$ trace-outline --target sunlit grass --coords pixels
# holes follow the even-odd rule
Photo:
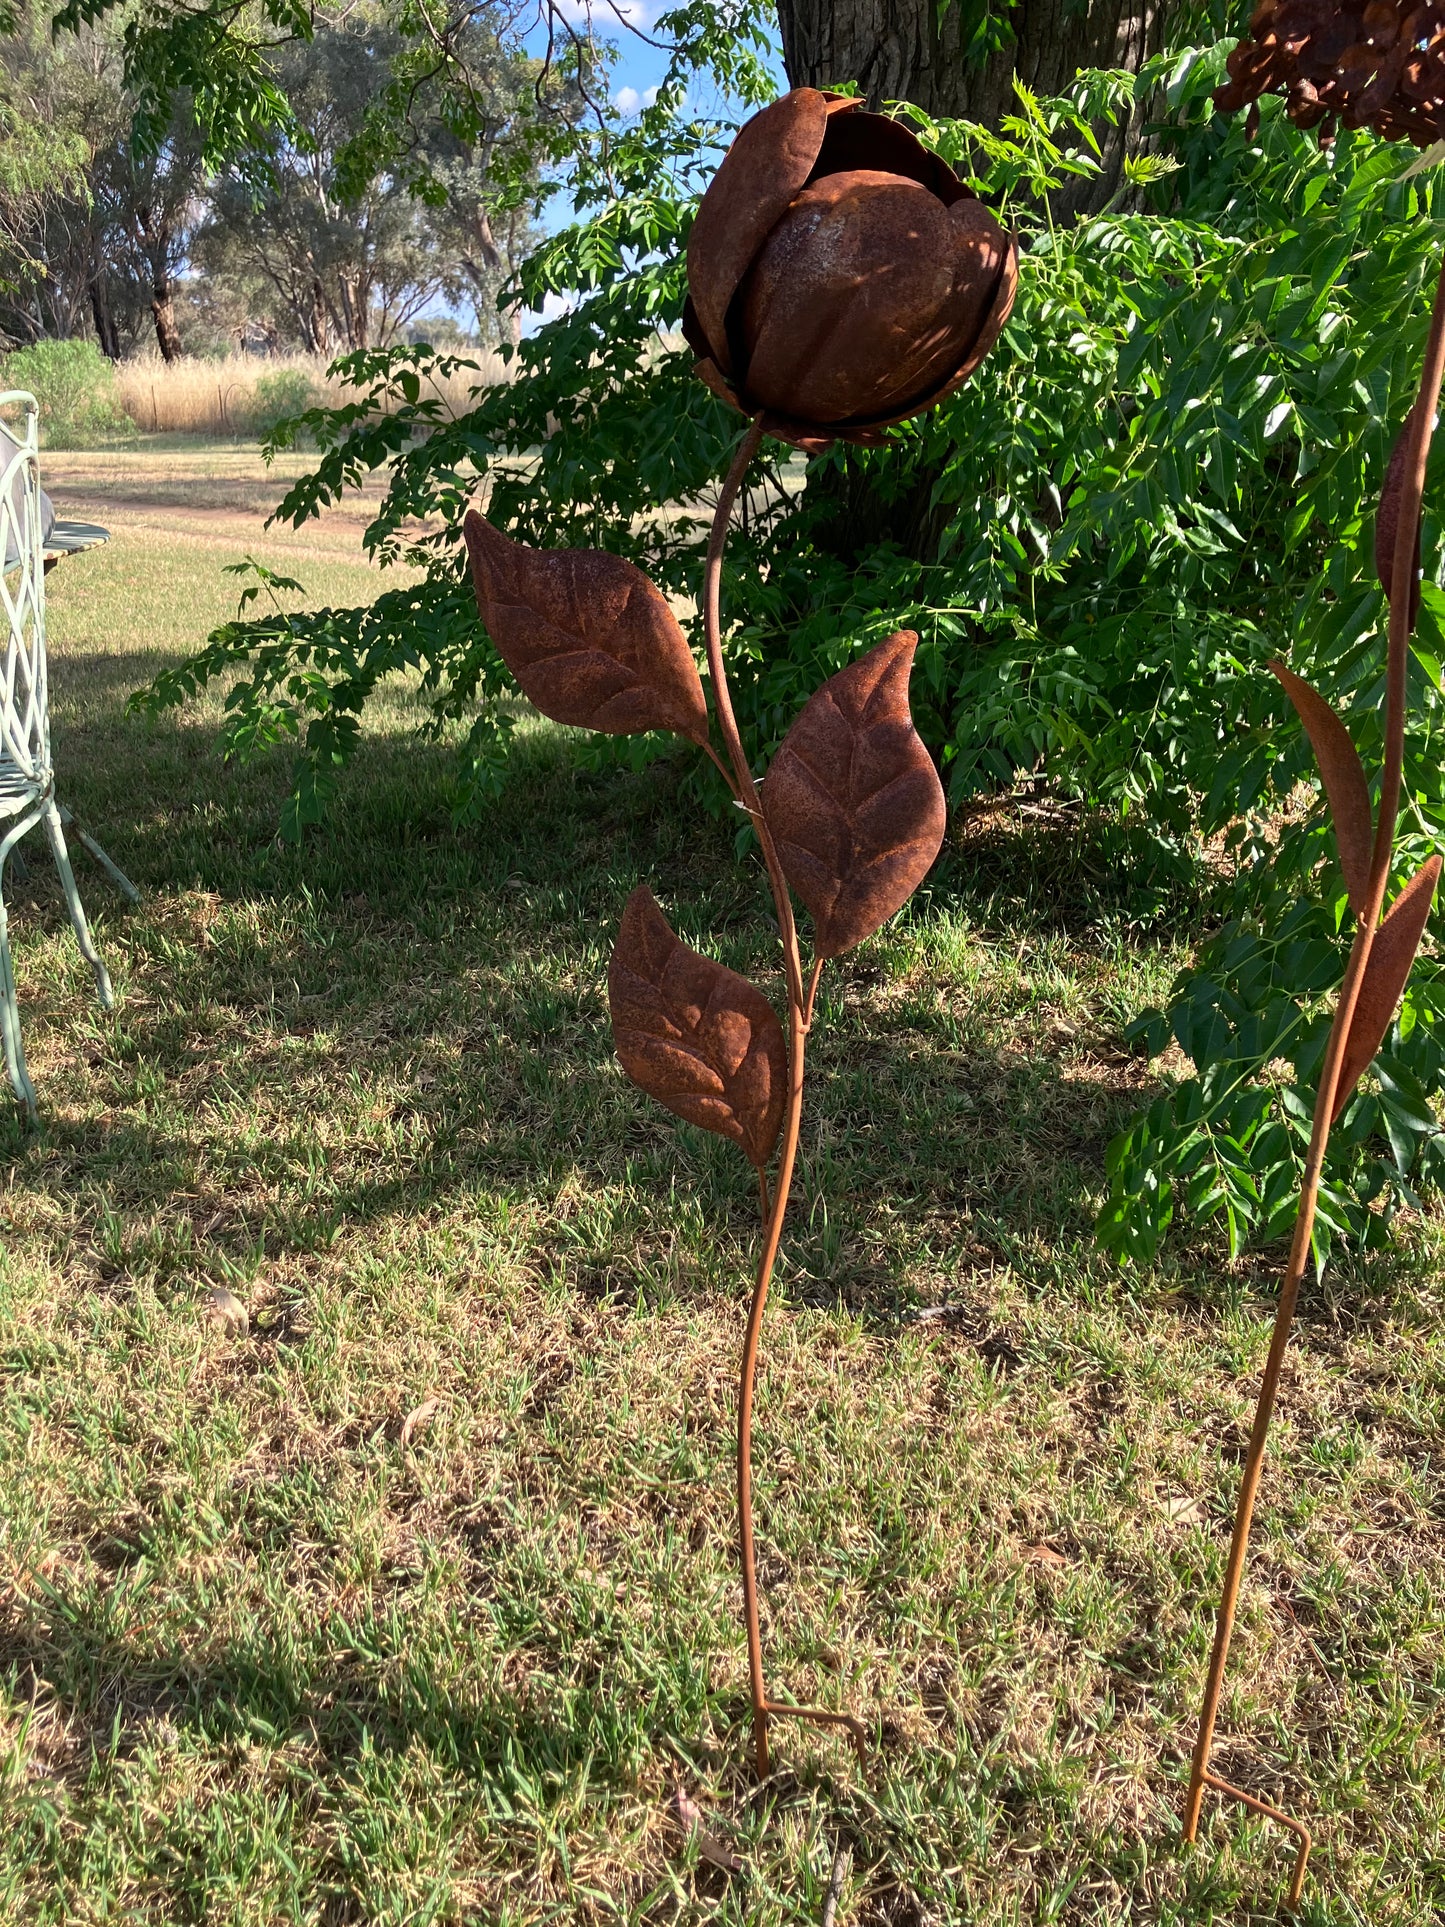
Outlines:
[[[751,1174],[727,1145],[674,1122],[628,1087],[609,1050],[603,977],[622,901],[645,878],[687,929],[777,994],[763,889],[723,826],[693,819],[681,761],[636,776],[587,773],[558,733],[529,727],[505,793],[478,825],[452,827],[447,750],[415,744],[404,690],[380,714],[331,821],[298,853],[274,839],[286,768],[216,762],[215,707],[153,724],[123,715],[125,693],[234,605],[217,562],[265,542],[253,529],[167,533],[132,501],[111,547],[53,576],[57,753],[66,797],[146,893],[125,913],[87,866],[80,879],[120,995],[113,1017],[96,1012],[43,856],[7,893],[42,1134],[1,1124],[0,1362],[0,1919],[10,1922],[819,1921],[837,1848],[850,1853],[839,1923],[1226,1922],[1278,1919],[1289,1846],[1238,1811],[1211,1809],[1201,1849],[1181,1849],[1177,1818],[1276,1263],[1182,1242],[1157,1272],[1119,1272],[1090,1242],[1105,1144],[1147,1087],[1119,1038],[1125,1013],[1161,993],[1193,932],[1187,904],[1151,917],[1095,847],[1061,832],[957,837],[917,908],[825,979],[796,1199],[764,1350],[756,1453],[766,1645],[780,1692],[858,1709],[876,1736],[867,1776],[829,1735],[780,1726],[774,1779],[751,1783],[731,1489],[732,1388],[756,1223]],[[1222,1769],[1319,1826],[1305,1921],[1423,1923],[1445,1907],[1445,1353],[1438,1226],[1411,1222],[1396,1250],[1305,1290],[1221,1725]],[[377,579],[322,530],[303,576],[317,600],[360,600]],[[681,1784],[746,1865],[734,1878],[699,1864],[668,1818]],[[215,1284],[247,1305],[250,1333],[228,1338],[203,1308]]]

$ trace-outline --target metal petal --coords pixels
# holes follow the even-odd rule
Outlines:
[[[759,1170],[767,1163],[781,1130],[788,1078],[787,1052],[780,1024],[768,1000],[746,979],[681,943],[645,885],[629,897],[608,974],[609,1003],[617,1055],[632,1081],[680,1117],[734,1141]]]
[[[697,670],[683,633],[662,594],[636,566],[608,552],[584,550],[539,550],[511,541],[473,509],[462,523],[479,609],[492,640],[527,697],[540,711],[561,723],[617,734],[670,730],[704,746],[708,740],[707,708]]]
[[[820,152],[828,119],[828,103],[821,92],[803,87],[783,96],[743,125],[703,197],[687,243],[688,289],[713,360],[725,374],[734,372],[725,322],[733,297],[768,234],[805,182]]]
[[[904,123],[888,116],[863,111],[830,114],[821,150],[809,180],[815,180],[829,174],[866,170],[886,172],[918,182],[935,194],[946,206],[974,196],[940,157],[926,149]]]
[[[1018,288],[1018,238],[1009,234],[1007,251],[1001,269],[993,300],[980,332],[962,363],[936,391],[916,397],[903,411],[888,418],[889,423],[931,409],[965,382],[984,360],[1006,325],[1013,308]]]
[[[742,384],[746,400],[788,417],[825,425],[868,425],[904,415],[956,377],[992,318],[1010,250],[1009,239],[980,202],[969,200],[948,208],[917,182],[870,171],[825,176],[803,190],[769,236],[740,293],[735,322],[751,351]]]
[[[746,412],[732,384],[711,359],[704,358],[695,362],[693,372],[717,397],[741,412]]]
[[[1004,328],[1014,305],[1018,283],[1018,254],[1016,237],[1010,235],[994,298],[979,335],[961,363],[934,389],[917,395],[880,417],[871,417],[861,423],[838,424],[838,439],[876,446],[885,438],[880,431],[933,408],[959,388],[982,362]]]
[[[1375,935],[1348,1036],[1332,1116],[1337,1119],[1366,1069],[1375,1057],[1398,1006],[1425,927],[1441,869],[1441,857],[1431,857],[1402,890]]]
[[[1366,904],[1374,834],[1368,787],[1359,755],[1341,719],[1327,702],[1303,680],[1276,660],[1268,665],[1283,686],[1301,720],[1313,748],[1330,807],[1340,864],[1352,907],[1358,916]]]
[[[901,630],[824,683],[801,711],[776,754],[762,786],[762,803],[786,876],[813,916],[818,954],[827,958],[848,950],[876,930],[904,904],[936,860],[945,829],[944,797],[938,776],[911,719],[907,689],[918,636]]]
[[[690,296],[685,298],[681,325],[684,338],[699,360],[711,360],[712,352]]]

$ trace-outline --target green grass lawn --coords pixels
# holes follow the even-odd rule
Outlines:
[[[759,867],[733,859],[731,827],[690,820],[684,763],[597,775],[560,732],[525,730],[506,792],[477,826],[452,828],[446,750],[415,744],[400,689],[327,826],[298,853],[273,836],[287,771],[218,763],[215,704],[153,724],[123,714],[125,694],[235,604],[218,564],[254,548],[331,602],[366,597],[376,580],[338,537],[273,548],[243,516],[173,530],[126,507],[112,545],[51,577],[55,741],[64,797],[145,892],[131,912],[76,858],[119,1007],[97,1012],[42,848],[7,891],[41,1134],[0,1116],[0,1921],[32,1923],[819,1922],[840,1850],[839,1927],[1276,1920],[1290,1842],[1240,1810],[1211,1804],[1201,1846],[1181,1848],[1177,1817],[1279,1254],[1227,1265],[1213,1244],[1179,1245],[1158,1271],[1119,1271],[1090,1242],[1106,1144],[1146,1085],[1120,1041],[1125,1016],[1165,988],[1199,917],[1176,904],[1151,924],[1099,853],[1062,829],[957,834],[913,911],[827,977],[797,1186],[760,1373],[756,1468],[765,1642],[779,1693],[860,1711],[876,1738],[867,1773],[831,1734],[780,1723],[773,1778],[753,1783],[732,1498],[733,1386],[757,1221],[752,1172],[730,1146],[675,1122],[628,1086],[609,1049],[604,968],[627,891],[647,879],[683,934],[778,992]],[[1445,1913],[1445,1253],[1434,1221],[1404,1223],[1396,1250],[1307,1286],[1286,1379],[1220,1731],[1217,1768],[1318,1826],[1303,1921],[1422,1923]],[[743,1864],[732,1876],[700,1861],[671,1818],[681,1787]],[[244,1301],[250,1331],[231,1336],[205,1308],[215,1285]],[[77,475],[70,500],[103,507],[105,476]]]

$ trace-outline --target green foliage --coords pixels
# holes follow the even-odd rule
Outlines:
[[[316,25],[307,0],[203,0],[197,5],[156,5],[124,10],[118,0],[67,0],[54,13],[53,28],[57,34],[97,27],[114,15],[122,16],[126,83],[136,104],[134,132],[139,151],[155,150],[165,139],[177,97],[186,96],[194,103],[195,122],[202,131],[208,170],[257,151],[274,133],[291,125],[289,103],[274,74],[270,56],[275,46],[292,39],[310,40]]]
[[[1239,863],[1227,919],[1175,983],[1163,1010],[1144,1010],[1128,1029],[1130,1038],[1156,1057],[1176,1044],[1191,1068],[1111,1145],[1108,1156],[1109,1194],[1098,1226],[1105,1244],[1121,1256],[1152,1258],[1181,1204],[1193,1219],[1219,1219],[1233,1256],[1248,1239],[1281,1239],[1290,1235],[1328,1028],[1348,946],[1350,914],[1324,812],[1316,797],[1311,808],[1297,805],[1273,842],[1258,838],[1258,821],[1233,824],[1227,838]],[[1445,1084],[1445,972],[1437,959],[1418,961],[1382,1052],[1330,1136],[1313,1249],[1321,1266],[1336,1239],[1367,1245],[1381,1241],[1397,1208],[1445,1178],[1445,1139],[1432,1106]],[[1445,656],[1445,594],[1427,582],[1412,663],[1401,835],[1392,882],[1392,895],[1445,840],[1441,666]],[[1321,596],[1310,614],[1319,629],[1317,658],[1335,671],[1327,688],[1345,712],[1372,774],[1378,763],[1383,611],[1367,589],[1353,606]],[[1280,761],[1270,786],[1278,797],[1294,776],[1311,774],[1307,750],[1292,727],[1283,744],[1255,731],[1256,743]]]
[[[0,380],[6,388],[26,390],[34,394],[39,405],[42,444],[56,449],[90,445],[99,438],[132,430],[133,424],[116,399],[114,367],[92,342],[80,339],[46,339],[5,355]]]
[[[304,369],[282,368],[261,377],[255,383],[250,413],[253,431],[264,441],[272,441],[283,424],[303,413],[316,400],[315,385]]]
[[[775,449],[729,562],[730,672],[746,729],[770,747],[823,676],[899,623],[921,632],[914,707],[957,800],[1027,772],[1149,829],[1161,860],[1187,872],[1212,841],[1236,891],[1229,925],[1138,1035],[1153,1048],[1175,1037],[1196,1068],[1113,1148],[1102,1234],[1116,1252],[1149,1257],[1181,1200],[1196,1217],[1220,1216],[1233,1244],[1286,1227],[1300,1158],[1299,1119],[1344,953],[1337,907],[1315,907],[1334,852],[1318,814],[1279,812],[1311,765],[1291,711],[1264,665],[1280,653],[1343,708],[1368,763],[1374,753],[1384,605],[1368,562],[1371,516],[1389,446],[1413,389],[1442,222],[1434,175],[1402,180],[1408,155],[1348,133],[1323,155],[1268,102],[1257,139],[1211,110],[1224,45],[1159,60],[1141,74],[1083,74],[1068,101],[1038,102],[1024,90],[1001,128],[913,121],[1021,230],[1020,298],[1005,338],[965,389],[878,454],[839,449],[809,464],[804,488]],[[193,676],[233,675],[232,745],[263,715],[300,743],[298,798],[347,747],[349,719],[382,666],[422,668],[439,723],[485,706],[505,680],[472,615],[453,530],[464,502],[481,487],[494,520],[525,541],[610,547],[639,561],[669,593],[695,590],[708,496],[741,424],[695,382],[675,333],[683,292],[681,246],[721,133],[654,112],[584,188],[596,209],[534,254],[522,275],[527,302],[561,295],[568,309],[519,348],[512,378],[455,421],[428,392],[429,350],[351,356],[341,367],[355,400],[305,416],[321,457],[278,512],[297,524],[388,463],[390,486],[368,539],[377,557],[423,563],[428,587],[365,610],[233,625],[215,638]],[[1429,970],[1421,971],[1383,1067],[1345,1116],[1328,1174],[1320,1237],[1369,1235],[1437,1156],[1427,1097],[1440,1080]],[[1154,103],[1157,141],[1127,190],[1160,206],[1115,206],[1075,227],[1054,223],[1049,196],[1069,176],[1097,168],[1096,123],[1141,101]],[[1423,641],[1407,779],[1417,855],[1445,829],[1431,742],[1445,639]],[[501,723],[478,724],[463,793],[496,780]],[[407,531],[416,516],[441,519],[444,533],[418,539]]]

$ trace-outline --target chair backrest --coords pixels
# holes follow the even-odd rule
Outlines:
[[[50,776],[48,697],[44,620],[44,499],[40,488],[38,460],[38,404],[33,396],[22,391],[0,392],[0,409],[23,407],[24,427],[19,433],[0,422],[0,593],[0,765],[10,762],[28,784],[43,790]]]

